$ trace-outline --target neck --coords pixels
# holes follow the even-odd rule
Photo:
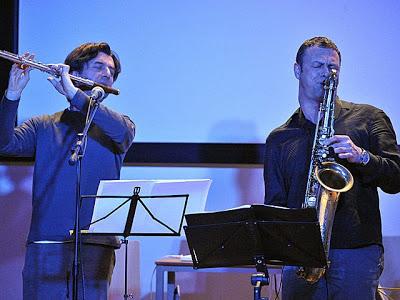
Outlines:
[[[306,119],[310,121],[315,124],[317,123],[318,114],[320,106],[320,102],[313,101],[308,99],[303,99],[299,98],[300,107]]]
[[[79,109],[72,105],[71,104],[69,108],[70,110],[71,111],[79,111]]]

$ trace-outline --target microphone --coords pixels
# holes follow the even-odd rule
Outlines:
[[[103,88],[96,86],[91,91],[91,98],[99,103],[101,103],[104,99],[106,95],[106,94]]]

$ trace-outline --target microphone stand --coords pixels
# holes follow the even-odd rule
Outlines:
[[[81,180],[82,162],[85,152],[87,140],[87,135],[95,114],[101,101],[104,97],[104,92],[99,94],[93,91],[89,102],[84,129],[83,129],[82,133],[78,133],[76,142],[71,151],[72,153],[69,160],[69,165],[76,165],[76,196],[75,215],[74,238],[74,248],[73,271],[73,281],[72,300],[78,300],[78,286],[80,262],[80,248],[81,240],[80,219],[81,189]]]

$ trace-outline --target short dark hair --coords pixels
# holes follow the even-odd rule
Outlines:
[[[113,78],[115,82],[118,76],[121,71],[121,64],[117,54],[113,51],[112,51],[110,47],[107,43],[103,42],[96,43],[92,42],[88,42],[81,45],[76,48],[70,52],[66,58],[64,63],[70,66],[70,72],[75,71],[82,71],[84,64],[90,60],[94,58],[101,52],[111,56],[114,62],[115,68],[115,72]]]
[[[301,67],[303,60],[303,56],[306,49],[314,46],[319,47],[332,49],[332,50],[336,51],[339,57],[339,63],[341,63],[341,54],[338,48],[334,42],[328,38],[326,37],[321,37],[317,36],[319,37],[314,37],[307,40],[303,42],[303,43],[300,47],[297,52],[296,59],[296,63],[300,65]]]

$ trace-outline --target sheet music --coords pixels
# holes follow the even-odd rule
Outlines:
[[[92,222],[104,217],[117,207],[121,205],[121,207],[105,219],[98,222],[90,226],[89,232],[96,233],[123,233],[128,214],[130,202],[128,197],[133,194],[134,187],[140,187],[140,196],[153,196],[176,195],[189,194],[189,197],[186,209],[186,213],[204,212],[208,192],[211,184],[211,179],[191,179],[189,180],[105,180],[100,182],[98,189],[97,196],[127,196],[127,198],[97,198],[93,215]],[[164,198],[140,198],[155,217],[176,231],[180,232],[181,217],[184,212],[185,197],[168,197]],[[138,203],[131,232],[133,234],[167,234],[172,232],[151,218],[151,217],[142,205]]]

